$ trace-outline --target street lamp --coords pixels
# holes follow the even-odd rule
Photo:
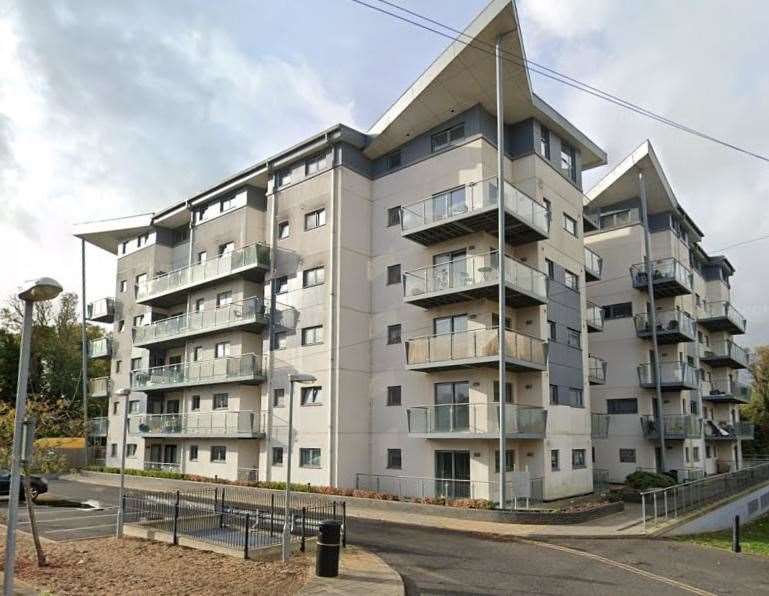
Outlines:
[[[284,522],[282,538],[282,562],[288,561],[289,555],[290,527],[290,491],[292,456],[292,437],[293,415],[293,405],[294,383],[311,383],[317,381],[316,377],[308,374],[297,374],[289,374],[289,381],[290,385],[289,398],[287,453],[287,462],[285,488],[285,503]]]
[[[121,457],[120,478],[119,501],[118,505],[119,509],[118,518],[116,526],[116,537],[120,539],[123,535],[124,515],[125,515],[124,506],[125,475],[126,445],[127,437],[128,415],[128,399],[131,392],[130,388],[122,388],[116,391],[116,395],[123,397],[123,415],[122,436]]]
[[[44,277],[27,283],[18,296],[24,303],[24,308],[18,373],[13,444],[11,464],[6,546],[5,553],[3,595],[9,596],[13,595],[15,553],[15,534],[17,523],[17,511],[20,492],[21,442],[26,411],[27,390],[34,303],[54,299],[62,290],[61,285],[51,278]]]

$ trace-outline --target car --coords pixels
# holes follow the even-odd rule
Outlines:
[[[38,476],[29,476],[30,482],[30,488],[32,500],[36,501],[39,495],[48,492],[48,486],[46,481],[42,478]],[[0,496],[8,496],[10,492],[10,472],[6,470],[0,470]],[[20,500],[24,500],[24,490],[21,486]],[[24,481],[24,477],[22,477],[22,481]]]

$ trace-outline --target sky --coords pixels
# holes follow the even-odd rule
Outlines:
[[[52,0],[48,2],[0,0],[0,251],[3,256],[0,297],[11,294],[24,279],[50,274],[72,292],[80,289],[80,243],[71,234],[74,223],[153,211],[176,202],[339,121],[365,131],[450,42],[446,39],[344,0],[272,0],[184,1]],[[764,1],[650,0],[641,3],[610,0],[519,0],[518,6],[527,57],[688,125],[769,156],[769,34],[769,4]],[[769,164],[676,131],[533,74],[534,90],[608,152],[609,165],[585,173],[586,191],[646,138],[651,140],[681,204],[705,232],[704,247],[710,253],[769,233]],[[733,285],[735,306],[749,319],[749,333],[738,341],[747,346],[769,343],[769,240],[745,244],[725,251],[737,270]],[[485,6],[486,0],[394,0],[402,5],[460,30]],[[87,248],[89,299],[113,294],[115,257],[95,247]]]

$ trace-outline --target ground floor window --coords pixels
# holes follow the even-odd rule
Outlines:
[[[505,472],[513,472],[515,463],[514,450],[506,450],[505,455]],[[499,473],[500,470],[499,465],[500,456],[499,458],[499,450],[496,450],[494,455],[495,467],[495,473]]]
[[[272,465],[283,465],[283,457],[284,451],[282,447],[272,447]]]
[[[198,446],[196,445],[191,445],[190,447],[189,456],[189,460],[192,461],[197,461],[198,459]]]
[[[402,468],[402,454],[401,449],[387,449],[387,468],[390,469],[398,469],[398,470]]]
[[[559,450],[551,450],[551,470],[556,471],[560,470],[560,463]]]
[[[112,443],[110,447],[110,453],[111,457],[116,457],[117,455],[117,443]]]
[[[586,466],[585,449],[572,449],[572,468],[575,469],[585,468]]]
[[[300,467],[317,468],[321,467],[321,448],[300,448]]]
[[[212,446],[210,454],[210,462],[217,462],[221,463],[226,461],[226,456],[227,448],[224,446]]]
[[[126,457],[135,457],[136,455],[137,449],[137,445],[134,443],[128,443],[126,446]]]
[[[619,449],[619,457],[620,463],[636,463],[636,449]]]

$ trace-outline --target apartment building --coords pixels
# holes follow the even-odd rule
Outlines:
[[[700,244],[704,234],[679,203],[651,145],[647,140],[588,192],[587,217],[596,227],[586,237],[585,243],[603,256],[603,280],[588,283],[588,298],[597,317],[603,315],[601,332],[590,335],[590,352],[608,362],[604,383],[594,386],[591,405],[603,435],[594,435],[595,466],[608,471],[610,480],[620,482],[637,469],[661,471],[663,464],[661,435],[664,439],[664,466],[684,479],[733,470],[741,466],[741,442],[753,438],[753,425],[740,419],[739,406],[748,401],[748,387],[740,381],[740,371],[748,366],[747,352],[732,337],[746,332],[746,320],[734,306],[730,282],[735,270],[725,256],[707,254]],[[641,199],[642,182],[647,196],[650,263],[646,265],[645,230]],[[662,408],[656,398],[658,367]],[[651,333],[656,330],[657,350]],[[653,296],[648,293],[650,279]]]
[[[108,423],[98,422],[91,444],[103,447],[107,466],[119,463],[123,406],[116,389],[130,387],[127,466],[177,470],[211,477],[280,480],[285,477],[290,373],[311,374],[317,381],[295,386],[293,480],[320,485],[357,486],[421,496],[496,498],[499,472],[499,399],[506,400],[506,466],[512,493],[554,499],[592,491],[591,386],[606,369],[591,367],[587,346],[589,326],[585,282],[602,278],[600,251],[585,248],[585,231],[594,227],[583,215],[582,171],[607,163],[605,153],[532,91],[527,71],[510,61],[504,64],[505,186],[498,189],[494,59],[480,49],[455,41],[366,133],[338,124],[158,213],[79,225],[76,236],[117,256],[115,295],[91,304],[91,319],[112,325],[107,352],[112,371],[109,379],[92,379],[90,397],[107,403]],[[505,31],[505,52],[525,54],[513,4],[495,0],[464,31],[479,43],[491,43]],[[499,321],[499,259],[505,258],[506,317]],[[507,385],[498,385],[500,328],[505,333]],[[505,255],[499,255],[497,230],[500,199],[504,201]]]

